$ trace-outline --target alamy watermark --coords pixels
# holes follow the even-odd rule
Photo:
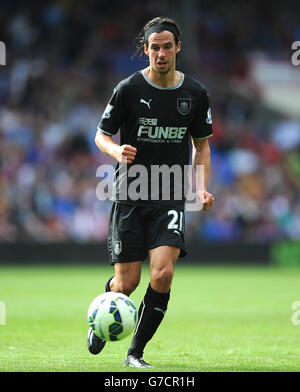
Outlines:
[[[300,325],[300,301],[295,301],[292,305],[292,310],[296,310],[295,311],[292,315],[291,319],[291,323],[295,326],[296,326]]]
[[[198,211],[202,209],[203,205],[201,201],[201,192],[204,188],[204,165],[198,165],[193,169],[192,165],[187,165],[181,166],[176,164],[172,166],[164,165],[149,165],[148,167],[139,164],[129,165],[123,162],[115,173],[115,166],[109,165],[100,165],[97,170],[96,176],[101,179],[97,186],[96,193],[98,199],[102,201],[106,200],[117,199],[121,201],[131,200],[132,201],[176,201],[185,200],[185,211]]]
[[[5,42],[0,41],[0,65],[6,65],[6,47],[4,43]]]
[[[292,44],[291,49],[296,51],[292,54],[291,61],[294,66],[299,66],[300,64],[300,41],[294,41]]]
[[[5,325],[6,323],[6,310],[5,303],[1,301],[0,302],[0,325]]]

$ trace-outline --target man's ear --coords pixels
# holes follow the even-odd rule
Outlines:
[[[181,41],[179,41],[176,48],[176,54],[178,54],[181,50]]]
[[[145,43],[144,45],[144,51],[145,55],[149,57],[149,51],[147,46],[146,45]]]

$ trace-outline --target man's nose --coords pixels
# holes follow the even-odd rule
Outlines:
[[[158,55],[160,57],[165,57],[165,52],[163,48],[160,48]]]

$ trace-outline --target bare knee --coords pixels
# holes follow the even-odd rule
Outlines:
[[[132,262],[128,263],[115,263],[115,276],[112,280],[110,284],[110,289],[115,292],[120,292],[126,295],[130,295],[134,291],[138,285],[140,281],[141,273],[141,266],[142,262]]]
[[[111,290],[116,292],[120,292],[128,296],[135,290],[139,283],[139,279],[132,280],[128,279],[125,280],[121,279],[115,279],[115,280],[111,286]]]
[[[175,264],[180,252],[179,248],[175,246],[161,246],[150,250],[150,265],[151,277],[150,282],[153,289],[160,292],[169,292],[171,285],[173,276]]]
[[[154,268],[151,272],[151,287],[155,290],[159,291],[160,292],[166,292],[170,289],[173,276],[174,269],[173,266],[164,266],[166,267],[158,268]]]

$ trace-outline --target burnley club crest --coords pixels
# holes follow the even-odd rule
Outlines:
[[[122,242],[120,241],[114,241],[113,249],[115,254],[118,255],[121,253],[122,249]]]
[[[181,115],[186,115],[190,112],[191,108],[191,98],[177,98],[177,109]]]

